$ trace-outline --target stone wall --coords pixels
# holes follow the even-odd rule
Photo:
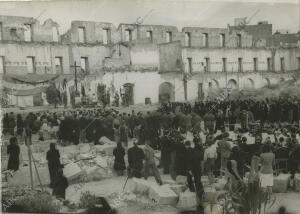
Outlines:
[[[27,29],[25,25],[31,25],[31,34],[32,42],[59,42],[59,34],[58,27],[59,25],[51,19],[48,19],[41,25],[39,21],[31,17],[6,16],[0,16],[0,22],[2,26],[2,40],[5,41],[21,41],[25,42],[25,32]],[[57,36],[57,41],[54,40],[53,32],[55,32],[56,30]]]
[[[104,29],[109,29],[110,33],[108,44],[113,43],[117,43],[115,42],[120,41],[120,37],[114,25],[110,23],[99,22],[85,21],[72,21],[71,26],[71,27],[66,34],[62,35],[62,41],[66,43],[80,43],[78,29],[80,28],[84,28],[85,34],[85,43],[89,44],[94,43],[98,43],[102,44],[104,43],[103,39]]]

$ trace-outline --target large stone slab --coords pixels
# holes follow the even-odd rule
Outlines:
[[[87,180],[90,181],[98,181],[103,179],[107,177],[107,171],[103,169],[98,167],[99,166],[86,166],[82,169],[85,171]]]
[[[106,144],[104,145],[95,145],[94,147],[97,153],[101,153],[107,155],[107,156],[111,156],[113,155],[113,151],[115,147],[116,149],[116,145]]]
[[[149,193],[150,187],[152,186],[156,186],[158,185],[154,182],[149,180],[140,179],[136,178],[133,178],[132,181],[132,185],[131,190],[132,192],[137,194],[148,195]]]
[[[79,144],[78,147],[79,145],[79,150],[81,154],[84,153],[89,153],[91,149],[90,145],[88,144]]]
[[[177,195],[181,195],[179,194],[182,193],[187,189],[187,186],[185,185],[176,184],[174,185],[170,185],[171,190],[173,190]]]
[[[112,144],[116,145],[117,144],[113,141],[112,141],[106,137],[104,136],[100,138],[99,141],[100,143],[105,144]]]
[[[106,157],[103,157],[98,155],[94,160],[97,165],[103,168],[107,168],[108,166],[107,160]]]
[[[191,192],[188,190],[186,190],[186,191],[180,194],[179,197],[179,201],[177,205],[177,207],[182,208],[193,208],[197,206],[197,197],[195,192]]]
[[[62,147],[60,148],[60,152],[61,154],[65,154],[68,155],[69,158],[73,158],[77,156],[80,153],[79,148],[78,146],[74,145],[69,145],[71,146]]]
[[[72,163],[68,164],[64,167],[63,172],[64,170],[64,174],[67,179],[71,181],[72,180],[74,180],[79,177],[83,175],[84,173],[84,172],[79,166],[77,163]]]
[[[163,186],[155,185],[151,185],[149,191],[149,199],[156,203],[160,204],[161,205],[176,205],[177,201],[178,203],[178,198],[177,194],[173,191],[171,189],[169,185],[161,185]]]
[[[290,175],[288,174],[279,174],[278,176],[274,177],[274,181],[273,190],[275,193],[286,193],[288,188],[290,177]]]
[[[30,173],[29,166],[25,167],[22,167],[17,171],[13,173],[13,177],[12,178],[9,174],[7,177],[8,182],[8,186],[21,186],[26,185],[30,186],[31,184]],[[50,184],[50,177],[48,167],[39,167],[38,170],[38,172],[42,185],[45,186]],[[35,168],[32,165],[33,182],[35,187],[40,185]]]

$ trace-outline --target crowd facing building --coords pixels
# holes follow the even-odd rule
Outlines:
[[[21,106],[48,105],[45,96],[45,89],[51,81],[55,81],[57,89],[67,98],[67,105],[71,105],[74,92],[78,91],[79,96],[95,97],[99,99],[99,86],[104,86],[111,104],[116,99],[126,95],[127,104],[135,104],[149,102],[155,103],[165,101],[180,101],[202,99],[212,90],[217,89],[234,88],[245,89],[258,88],[294,78],[295,73],[300,71],[300,34],[273,32],[272,25],[265,21],[252,25],[244,25],[235,20],[235,25],[223,28],[185,27],[180,30],[175,26],[156,25],[122,24],[117,27],[110,23],[85,21],[72,21],[70,29],[64,34],[59,35],[59,25],[50,18],[42,24],[36,19],[28,17],[0,16],[0,64],[1,88],[2,99],[9,105]]]

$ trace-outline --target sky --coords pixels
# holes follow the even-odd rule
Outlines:
[[[228,24],[233,25],[234,18],[243,17],[250,17],[258,10],[258,12],[251,20],[250,24],[255,24],[259,21],[267,21],[273,24],[273,32],[278,29],[288,30],[292,33],[300,31],[300,0],[60,0],[38,1],[28,1],[24,0],[7,2],[7,1],[0,0],[0,15],[24,16],[37,18],[42,24],[46,19],[51,18],[60,25],[60,34],[64,33],[70,28],[72,20],[79,20],[105,22],[113,23],[116,27],[121,23],[134,23],[138,17],[142,17],[152,10],[152,12],[144,19],[144,24],[170,25],[177,26],[179,31],[184,27],[217,27],[226,28]]]

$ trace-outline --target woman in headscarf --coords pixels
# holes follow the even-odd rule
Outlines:
[[[63,171],[62,168],[59,168],[57,172],[57,175],[53,183],[53,195],[60,199],[65,199],[65,196],[66,188],[69,186],[67,178],[63,175]]]
[[[125,150],[122,145],[121,143],[117,143],[117,147],[114,149],[113,154],[115,157],[114,164],[114,168],[117,172],[118,176],[122,176],[124,173],[124,171],[126,168],[124,157],[125,155]]]
[[[9,156],[7,170],[11,170],[16,171],[19,169],[19,160],[20,148],[17,144],[17,138],[15,137],[11,137],[10,140],[10,145],[7,146],[7,154],[9,154]]]
[[[56,144],[55,143],[51,143],[50,145],[50,149],[47,153],[47,158],[49,171],[50,177],[50,187],[53,187],[53,183],[57,175],[58,171],[62,166],[60,162],[60,156],[59,152],[56,148]]]

